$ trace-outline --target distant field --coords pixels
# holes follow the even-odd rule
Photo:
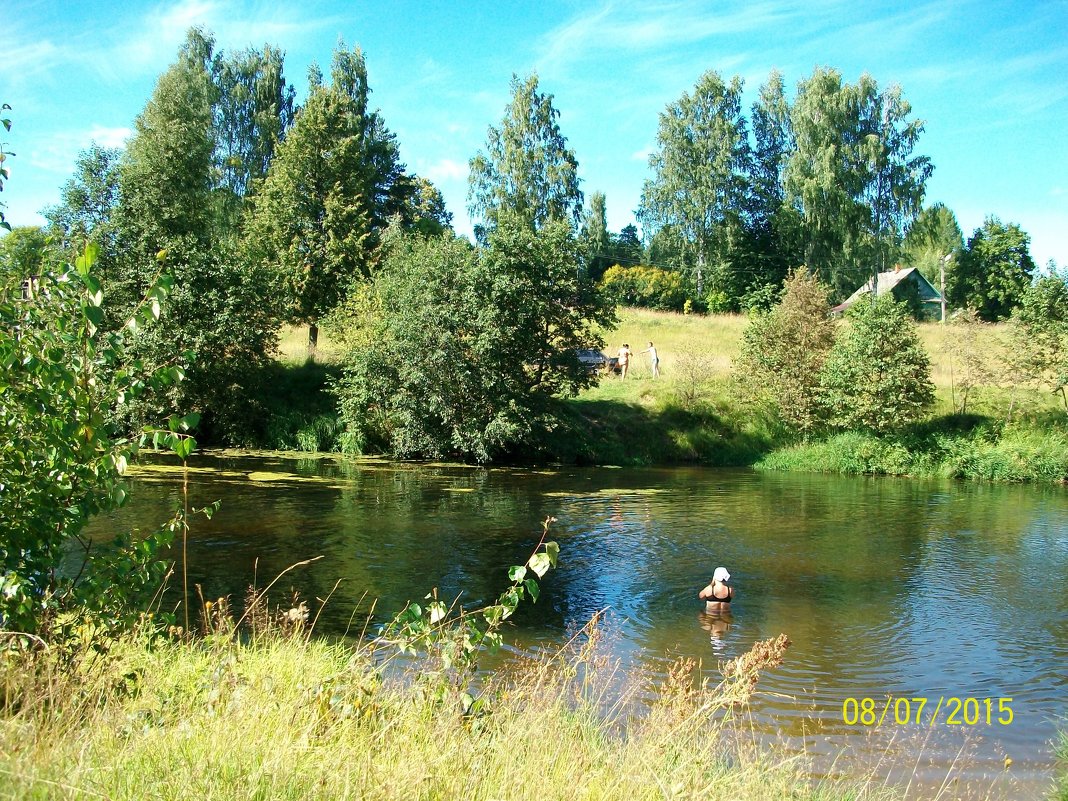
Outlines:
[[[739,351],[742,335],[748,321],[745,315],[688,315],[635,308],[621,308],[618,312],[619,323],[615,328],[604,332],[605,353],[614,356],[625,341],[635,354],[631,375],[636,382],[651,378],[648,356],[640,353],[652,341],[657,348],[665,383],[670,384],[677,380],[680,362],[702,361],[713,377],[726,377]],[[937,387],[948,390],[953,385],[953,371],[945,349],[946,338],[952,331],[952,327],[945,329],[938,323],[923,323],[918,325],[919,336],[931,359],[932,379]],[[287,364],[302,364],[307,358],[307,326],[284,326],[280,333],[279,360]],[[342,356],[340,348],[320,331],[316,362],[336,363]],[[987,352],[994,353],[996,340],[1005,326],[991,326],[984,334],[991,341]]]

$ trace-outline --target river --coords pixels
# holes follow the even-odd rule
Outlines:
[[[432,590],[469,605],[493,598],[505,586],[507,566],[522,562],[536,543],[546,516],[556,517],[550,534],[560,545],[560,568],[546,576],[538,604],[523,607],[505,637],[521,651],[556,646],[600,609],[608,608],[612,657],[660,673],[678,656],[694,657],[713,673],[718,661],[738,656],[756,641],[786,633],[792,642],[782,667],[765,673],[751,717],[761,735],[811,756],[817,772],[869,770],[917,798],[932,798],[949,776],[944,798],[1045,798],[1055,769],[1052,743],[1058,728],[1068,729],[1068,493],[1064,488],[770,473],[739,469],[481,468],[285,455],[216,452],[194,455],[189,473],[189,501],[194,506],[223,501],[213,520],[195,518],[189,541],[189,574],[209,598],[229,593],[238,600],[253,581],[262,587],[289,564],[318,556],[324,557],[285,576],[279,587],[296,586],[307,598],[331,598],[316,626],[325,633],[344,633],[375,598],[378,620]],[[173,464],[148,463],[134,471],[130,504],[105,525],[149,529],[181,500],[181,474]],[[719,564],[728,567],[738,596],[727,619],[710,619],[695,596]]]

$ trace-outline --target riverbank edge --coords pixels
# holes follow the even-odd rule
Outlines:
[[[1050,420],[1009,423],[979,415],[947,415],[929,420],[890,437],[861,432],[832,434],[802,442],[754,417],[745,418],[740,410],[727,407],[683,407],[671,404],[654,408],[620,402],[579,398],[562,403],[561,425],[533,445],[504,455],[499,463],[513,465],[536,464],[607,465],[629,467],[697,465],[723,467],[747,467],[775,471],[1054,484],[1068,483],[1068,423]],[[294,452],[344,452],[337,447],[343,431],[335,415],[321,412],[299,419],[284,436],[275,436],[267,447]]]
[[[132,799],[241,798],[305,799],[661,797],[666,787],[674,797],[788,798],[803,799],[887,799],[897,795],[871,777],[814,781],[801,761],[764,749],[728,724],[734,697],[696,681],[700,666],[681,663],[654,687],[645,676],[623,677],[623,693],[657,693],[642,715],[636,718],[610,703],[622,677],[598,654],[594,635],[552,660],[530,661],[509,674],[487,677],[475,707],[464,704],[461,677],[425,664],[394,676],[360,646],[295,635],[244,640],[218,627],[202,639],[181,641],[130,635],[95,644],[96,650],[73,656],[58,650],[0,652],[0,784],[14,800],[44,797]]]

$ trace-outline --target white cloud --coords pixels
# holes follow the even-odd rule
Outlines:
[[[430,180],[436,184],[452,181],[459,181],[466,180],[468,172],[468,165],[448,158],[443,158],[425,168],[424,173]]]
[[[126,141],[133,133],[132,129],[124,127],[112,128],[95,124],[91,128],[82,131],[57,133],[36,142],[27,159],[28,166],[60,176],[66,176],[72,173],[78,154],[94,142],[106,148],[120,148],[125,146]]]
[[[753,31],[781,24],[797,15],[801,7],[789,0],[743,3],[725,11],[713,11],[705,4],[688,0],[656,4],[623,2],[607,2],[597,10],[572,20],[548,33],[543,39],[538,71],[549,74],[561,72],[582,58],[598,58],[606,52],[649,51],[698,42],[714,37]]]

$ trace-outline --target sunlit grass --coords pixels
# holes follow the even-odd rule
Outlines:
[[[454,686],[427,673],[391,677],[378,671],[363,648],[300,638],[241,642],[151,643],[131,638],[112,643],[107,657],[80,661],[73,669],[47,653],[6,655],[0,664],[0,783],[5,798],[211,799],[606,799],[610,798],[859,799],[890,797],[888,790],[861,778],[830,783],[810,780],[803,762],[760,749],[749,736],[736,737],[727,722],[751,689],[745,671],[720,686],[698,687],[690,664],[680,663],[670,675],[650,688],[648,676],[622,676],[593,647],[570,651],[557,659],[519,665],[486,680],[480,713],[464,715]],[[660,699],[634,717],[634,696],[651,688]]]
[[[308,345],[308,326],[304,325],[299,326],[287,325],[280,330],[278,350],[279,359],[282,363],[292,365],[300,365],[309,360],[310,356]],[[318,335],[316,351],[314,355],[314,360],[321,363],[334,364],[339,363],[343,355],[342,349],[326,334],[321,329]]]

